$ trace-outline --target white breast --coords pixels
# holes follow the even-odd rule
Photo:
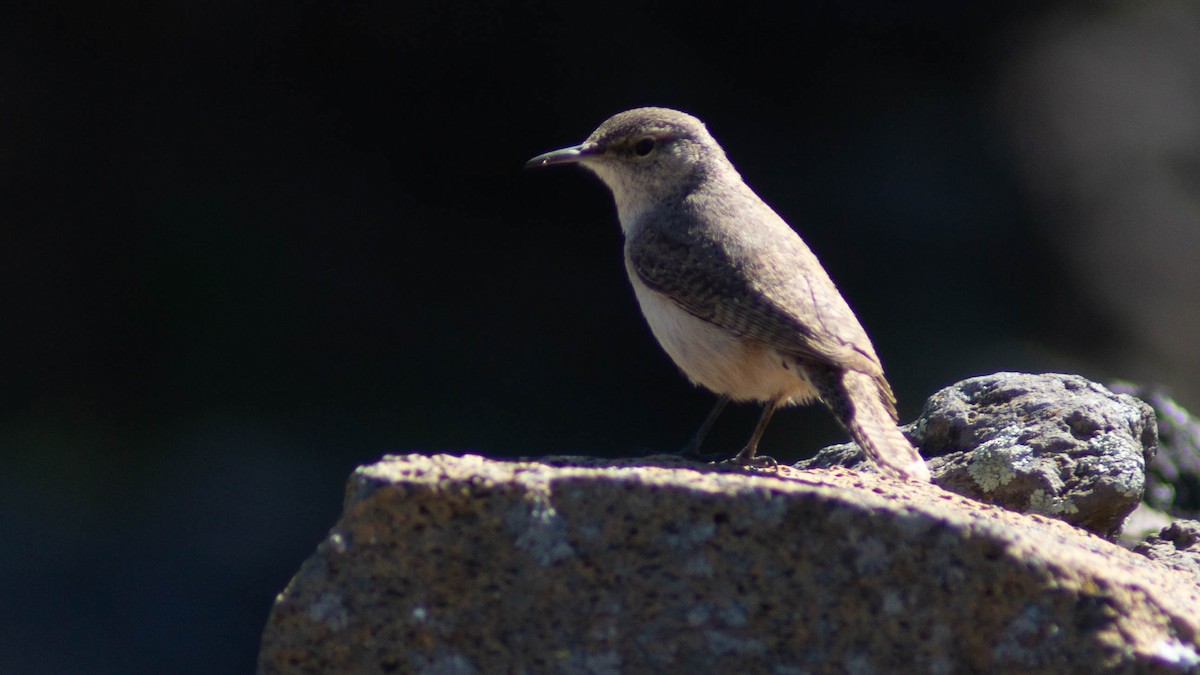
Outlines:
[[[749,401],[784,400],[793,403],[807,402],[817,396],[814,388],[809,385],[795,360],[784,356],[761,342],[741,339],[718,327],[689,314],[664,295],[650,289],[639,279],[627,261],[627,270],[642,312],[659,343],[676,364],[692,382],[719,394],[730,395],[734,400]]]

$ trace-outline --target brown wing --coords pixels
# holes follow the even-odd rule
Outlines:
[[[882,378],[882,370],[863,329],[807,247],[795,237],[802,251],[754,251],[740,245],[722,245],[691,232],[686,236],[656,227],[642,227],[633,232],[626,249],[631,268],[648,287],[665,295],[684,310],[744,338],[755,339],[787,354],[857,371]]]

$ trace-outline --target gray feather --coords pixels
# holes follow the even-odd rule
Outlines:
[[[787,230],[786,246],[777,238],[768,246],[729,227],[687,227],[686,222],[695,223],[695,214],[687,212],[676,218],[681,226],[671,227],[669,214],[650,213],[645,217],[655,219],[655,227],[632,227],[625,247],[633,269],[647,286],[671,298],[683,310],[743,337],[757,340],[785,354],[882,377],[882,367],[863,329],[827,275],[800,238],[767,206],[759,201],[757,205]],[[708,199],[706,204],[693,204],[707,217],[721,214]],[[715,219],[736,224],[737,217]],[[766,218],[758,217],[759,227]]]

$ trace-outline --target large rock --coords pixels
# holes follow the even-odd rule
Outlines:
[[[944,673],[1183,672],[1200,667],[1200,589],[1187,576],[1056,520],[1004,511],[925,484],[913,484],[843,469],[803,472],[787,467],[757,473],[663,459],[607,461],[572,458],[544,461],[499,462],[476,457],[409,455],[358,469],[350,480],[342,518],[277,599],[265,629],[259,663],[260,673],[630,673],[653,672],[732,673]]]
[[[961,381],[934,394],[907,432],[928,462],[935,483],[947,490],[1016,511],[1048,515],[1112,539],[1142,498],[1147,464],[1154,456],[1157,445],[1155,416],[1149,405],[1132,396],[1113,393],[1103,386],[1075,375],[1000,373]],[[848,444],[827,448],[812,459],[798,464],[797,468],[815,468],[839,465],[870,470],[856,445]]]

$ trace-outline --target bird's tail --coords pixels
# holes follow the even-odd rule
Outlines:
[[[886,475],[914,481],[931,482],[930,473],[923,459],[898,428],[893,395],[885,379],[854,371],[825,367],[810,369],[812,379],[820,394],[821,399],[869,459]]]

